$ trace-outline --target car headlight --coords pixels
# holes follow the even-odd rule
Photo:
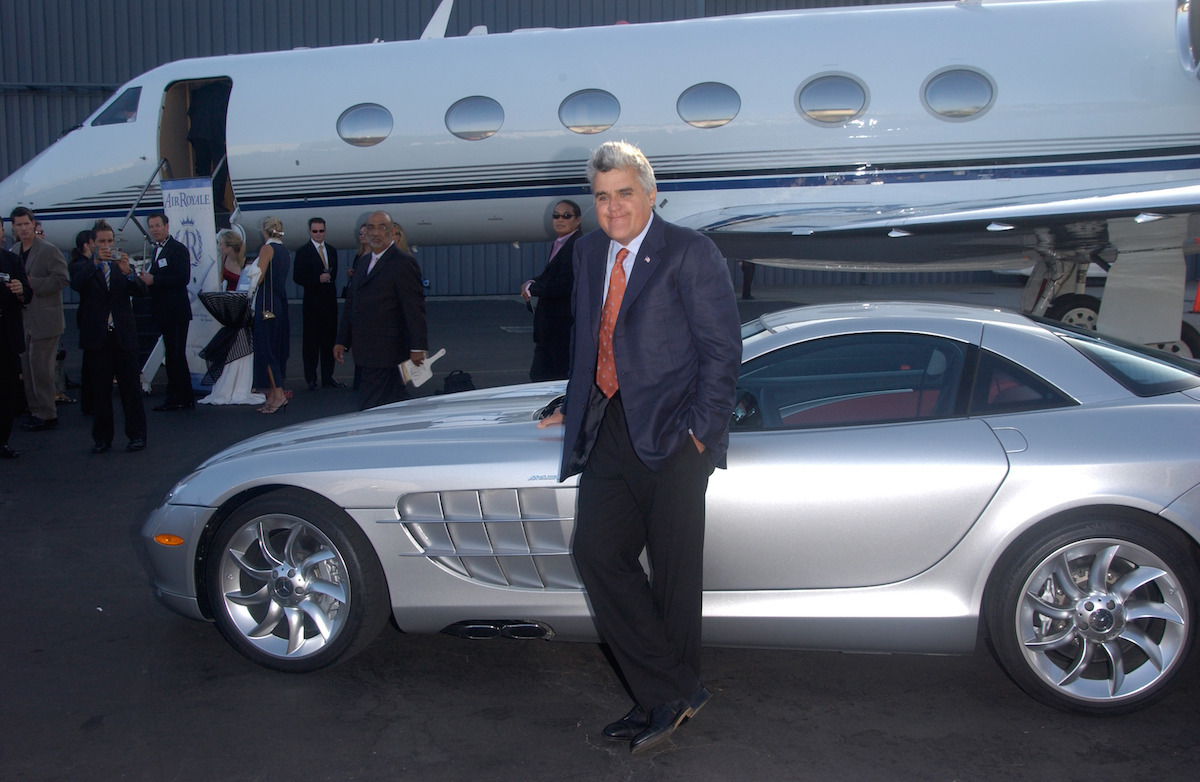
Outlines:
[[[192,480],[199,474],[200,470],[196,470],[191,473],[176,483],[166,494],[160,504],[160,507],[171,503],[175,496]]]

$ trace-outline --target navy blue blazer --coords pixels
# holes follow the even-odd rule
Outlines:
[[[675,226],[654,215],[631,270],[613,335],[614,355],[622,401],[634,450],[649,469],[658,471],[683,444],[690,444],[689,431],[703,444],[714,465],[723,467],[741,357],[740,319],[728,266],[712,241],[693,230]],[[587,415],[595,382],[599,326],[605,293],[605,274],[610,238],[598,229],[577,240],[575,250],[574,321],[571,370],[564,407],[565,425],[560,480],[582,471],[599,425],[599,417]]]

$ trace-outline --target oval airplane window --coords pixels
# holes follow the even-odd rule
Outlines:
[[[141,91],[142,87],[134,87],[126,90],[100,113],[92,123],[92,126],[99,126],[132,122],[136,120]]]
[[[376,145],[388,137],[393,129],[392,114],[385,108],[377,104],[359,104],[344,111],[337,121],[337,131],[342,140],[354,146],[365,147]]]
[[[493,99],[482,96],[473,96],[456,101],[447,111],[445,117],[445,123],[448,130],[457,137],[470,141],[485,139],[496,133],[504,123],[504,111],[498,102]]]
[[[868,100],[867,91],[864,85],[853,77],[840,74],[832,74],[815,77],[802,85],[797,94],[797,108],[802,117],[822,125],[835,125],[844,123],[855,118],[865,110]]]
[[[677,102],[677,113],[688,124],[698,128],[713,128],[722,126],[732,121],[740,111],[740,95],[731,87],[723,83],[707,82],[692,86],[683,92]]]
[[[994,101],[995,91],[993,84],[987,77],[977,71],[964,69],[953,69],[936,73],[927,80],[922,91],[922,100],[927,109],[937,117],[949,120],[964,120],[976,117],[987,111]]]
[[[564,99],[560,105],[559,112],[559,120],[567,129],[580,134],[593,134],[602,132],[615,124],[620,114],[620,103],[611,93],[597,89],[589,89],[576,92]]]

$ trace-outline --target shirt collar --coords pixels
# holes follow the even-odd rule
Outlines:
[[[635,237],[626,245],[620,245],[616,240],[610,240],[609,257],[610,262],[614,262],[619,249],[623,248],[629,250],[629,258],[630,262],[635,259],[646,236],[651,225],[655,218],[652,212],[651,216],[640,233]]]

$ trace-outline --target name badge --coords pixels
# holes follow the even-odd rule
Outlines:
[[[167,262],[165,258],[166,257],[158,258],[157,265],[159,268],[163,268],[167,266]]]

